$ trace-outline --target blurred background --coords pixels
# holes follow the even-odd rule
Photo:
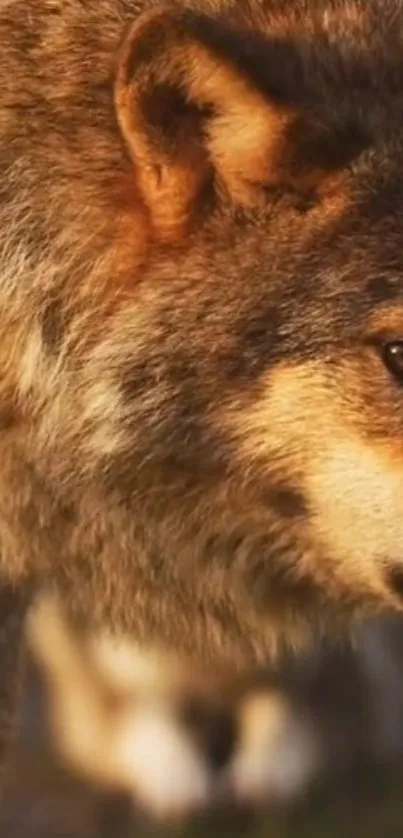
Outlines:
[[[129,643],[117,649],[71,633],[58,613],[49,612],[29,624],[24,683],[0,809],[0,835],[31,838],[123,838],[157,832],[164,835],[267,835],[276,838],[303,836],[402,836],[403,830],[403,619],[385,617],[362,625],[351,642],[319,642],[303,654],[287,656],[248,682],[204,692],[175,676],[159,698],[152,694],[152,677],[143,696],[135,688],[138,658]]]

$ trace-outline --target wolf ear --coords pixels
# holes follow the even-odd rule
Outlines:
[[[290,185],[294,188],[313,188],[324,175],[323,166],[317,154],[318,139],[324,132],[314,124],[305,128],[304,119],[280,95],[270,96],[270,77],[267,85],[257,84],[253,72],[245,66],[245,47],[240,49],[240,36],[209,17],[163,5],[140,16],[133,25],[122,48],[116,80],[115,98],[118,122],[134,163],[141,192],[150,210],[153,224],[158,236],[167,240],[180,238],[206,184],[213,179],[226,189],[235,203],[250,205],[256,198],[259,186]],[[262,59],[266,75],[270,76],[270,63],[273,58],[277,80],[279,55],[271,56],[270,41]],[[331,144],[326,137],[325,148],[332,154]],[[298,149],[301,145],[305,162],[299,159]]]

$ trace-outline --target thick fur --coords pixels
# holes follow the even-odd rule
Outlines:
[[[0,98],[0,319],[0,546],[3,583],[18,588],[45,583],[57,588],[76,619],[133,633],[139,641],[235,667],[267,659],[282,635],[296,643],[308,624],[401,603],[403,559],[403,400],[401,386],[382,363],[382,343],[402,336],[403,10],[398,0],[248,1],[206,0],[169,4],[130,0],[4,0],[0,10],[1,72],[4,80]]]

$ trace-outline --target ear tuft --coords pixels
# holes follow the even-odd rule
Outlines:
[[[219,177],[236,201],[250,202],[250,185],[265,179],[270,147],[275,141],[279,125],[278,113],[254,87],[253,83],[209,44],[209,34],[218,25],[215,21],[169,7],[163,6],[141,16],[132,27],[122,50],[116,86],[116,108],[121,129],[136,167],[142,192],[151,210],[154,223],[160,234],[168,238],[180,235],[205,184],[214,175]]]
[[[162,5],[139,16],[129,32],[121,52],[116,83],[116,109],[120,127],[135,166],[139,185],[158,238],[172,241],[183,236],[206,184],[213,181],[225,188],[234,203],[252,206],[262,193],[261,186],[284,186],[299,190],[315,189],[341,168],[351,154],[348,145],[318,120],[307,117],[306,101],[299,109],[295,104],[299,96],[270,95],[270,73],[278,78],[279,42],[260,38],[260,51],[267,83],[262,84],[262,66],[257,81],[245,48],[245,37],[209,17],[173,6]],[[279,53],[295,63],[298,50],[292,44],[282,45]]]

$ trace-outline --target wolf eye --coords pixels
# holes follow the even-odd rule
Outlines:
[[[403,340],[401,341],[395,341],[385,344],[383,348],[383,359],[386,366],[391,373],[397,378],[403,382]]]

